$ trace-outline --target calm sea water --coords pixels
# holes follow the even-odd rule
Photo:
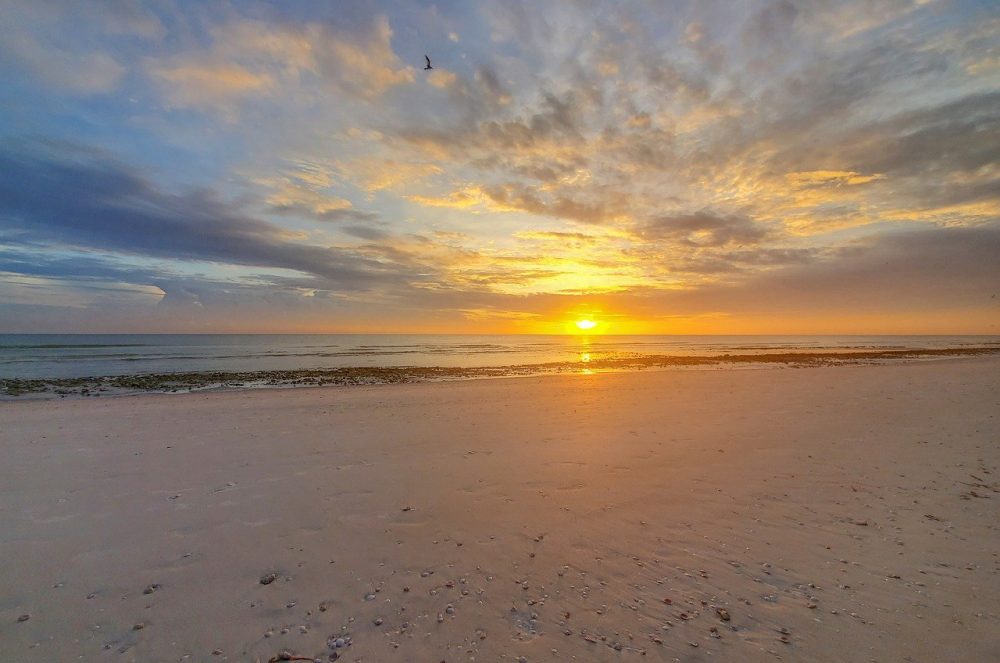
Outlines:
[[[457,367],[514,366],[617,356],[783,352],[791,350],[816,350],[937,348],[1000,344],[999,336],[597,336],[593,337],[509,335],[497,336],[431,335],[37,335],[0,335],[0,378],[54,378],[211,371],[250,371],[353,367],[432,366]]]

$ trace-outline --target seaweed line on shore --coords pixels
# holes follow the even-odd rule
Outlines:
[[[142,393],[173,393],[206,390],[232,390],[272,387],[348,386],[411,383],[498,377],[515,377],[585,371],[627,371],[651,368],[723,366],[737,364],[781,365],[799,367],[857,364],[900,360],[998,354],[1000,348],[989,346],[955,348],[891,350],[853,352],[792,352],[769,354],[661,355],[597,358],[587,362],[569,361],[519,365],[479,367],[427,367],[411,366],[273,370],[239,372],[211,371],[70,378],[0,379],[0,399],[7,400],[24,396],[35,398],[77,396],[126,395]]]

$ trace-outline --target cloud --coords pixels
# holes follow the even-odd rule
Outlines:
[[[844,149],[846,161],[867,172],[883,172],[889,175],[907,176],[927,172],[969,172],[997,162],[997,149],[1000,145],[1000,92],[965,96],[952,102],[898,114],[886,121],[872,124]]]
[[[78,3],[65,0],[48,0],[42,3],[31,0],[4,0],[2,7],[3,19],[0,23],[0,68],[10,68],[62,93],[83,96],[88,96],[112,92],[120,86],[128,71],[128,56],[119,49],[125,43],[156,42],[162,39],[167,31],[156,14],[136,0],[110,0],[100,3]]]
[[[598,192],[598,197],[594,202],[578,200],[558,195],[552,196],[542,193],[538,188],[509,185],[490,187],[483,190],[492,208],[505,211],[523,211],[541,215],[567,219],[592,224],[610,223],[627,215],[627,202],[625,197],[611,193]]]
[[[332,192],[337,186],[336,167],[306,160],[298,160],[278,175],[254,179],[253,183],[264,190],[264,202],[270,212],[285,215],[295,215],[308,219],[324,221],[371,221],[379,218],[378,213],[355,210],[351,201]]]
[[[276,82],[270,73],[255,72],[236,64],[226,62],[200,63],[188,62],[174,65],[150,66],[149,73],[160,81],[170,103],[173,107],[217,110],[235,122],[237,116],[230,111],[230,104],[235,101],[265,92],[275,87]]]
[[[167,192],[102,153],[74,146],[29,144],[15,150],[6,144],[0,155],[0,212],[5,216],[7,229],[22,234],[31,241],[119,252],[123,254],[178,260],[193,260],[294,270],[316,276],[341,288],[364,289],[388,275],[383,265],[344,250],[298,243],[282,228],[245,214],[241,209],[205,189],[178,193]]]
[[[688,246],[701,247],[717,247],[732,244],[756,244],[766,237],[766,230],[746,217],[717,215],[711,212],[704,211],[693,214],[674,216],[661,216],[650,220],[640,231],[647,236],[675,239]]]
[[[385,190],[395,190],[432,175],[443,173],[443,167],[424,161],[405,161],[383,158],[373,155],[367,157],[337,162],[337,169],[344,179],[351,181],[369,193]]]
[[[9,58],[16,62],[33,76],[61,90],[85,95],[109,92],[118,86],[126,72],[126,68],[109,54],[101,51],[79,52],[66,50],[54,44],[44,43],[29,33],[15,30],[0,29],[0,61]]]
[[[860,125],[846,126],[813,135],[809,143],[789,142],[773,156],[774,169],[823,165],[825,170],[879,175],[879,179],[915,176],[931,172],[964,172],[973,171],[995,161],[994,147],[1000,142],[1000,92],[963,95],[944,104],[928,105],[898,113]]]
[[[25,276],[72,280],[78,284],[87,283],[101,283],[112,281],[123,283],[151,282],[158,279],[168,277],[167,273],[154,267],[137,268],[121,264],[107,257],[96,257],[92,255],[52,255],[39,251],[29,251],[0,247],[0,272]]]
[[[443,89],[452,86],[457,80],[456,74],[440,68],[436,68],[426,77],[429,84],[436,88]]]
[[[508,104],[512,101],[511,93],[503,83],[495,71],[490,66],[479,66],[474,77],[475,82],[479,84],[492,103],[499,106],[504,106]]]
[[[568,93],[562,98],[550,93],[543,93],[540,100],[540,107],[528,116],[497,120],[489,120],[473,126],[432,129],[406,128],[399,132],[403,139],[435,156],[453,156],[486,155],[496,151],[507,152],[520,152],[526,150],[544,150],[562,145],[578,144],[582,138],[578,126],[578,112],[574,93]],[[488,90],[495,83],[488,76],[481,79]]]
[[[210,43],[205,49],[180,53],[166,58],[148,57],[145,67],[168,101],[175,107],[216,111],[233,121],[241,102],[254,97],[281,97],[273,100],[284,102],[297,97],[314,103],[318,95],[314,93],[303,94],[303,82],[315,83],[327,92],[343,94],[366,101],[374,100],[391,88],[414,81],[414,71],[400,62],[391,46],[392,30],[385,15],[376,17],[366,29],[337,31],[321,23],[271,23],[242,19],[234,20],[210,30]]]
[[[476,187],[451,192],[447,196],[440,197],[417,195],[408,195],[406,199],[424,206],[463,209],[471,208],[484,203],[485,197],[482,191]]]
[[[388,233],[381,229],[372,226],[364,225],[346,225],[340,228],[344,233],[355,237],[371,241],[375,241],[384,239],[388,237]]]
[[[792,186],[801,187],[836,186],[865,184],[884,178],[883,174],[865,175],[852,171],[809,171],[786,174],[786,178]]]
[[[318,44],[320,52],[318,59],[321,71],[327,80],[335,81],[337,86],[369,99],[380,95],[390,88],[399,85],[414,82],[414,72],[412,67],[403,67],[393,50],[390,42],[393,34],[387,18],[383,15],[376,18],[372,30],[362,42],[343,37],[330,39],[330,35],[323,35],[329,40]]]
[[[885,314],[907,312],[916,318],[938,309],[987,306],[1000,285],[1000,226],[995,224],[976,228],[951,228],[929,227],[885,233],[810,258],[804,262],[751,276],[726,285],[711,284],[670,293],[650,295],[664,309],[680,314],[726,311],[734,315],[771,313],[789,316],[871,313],[881,311]]]
[[[352,204],[349,200],[328,194],[287,177],[280,177],[266,180],[257,180],[259,184],[270,190],[265,200],[272,210],[278,212],[297,212],[306,214],[311,216],[322,217],[326,215],[346,212],[352,208]]]
[[[11,82],[11,134],[26,128],[128,152],[130,164],[100,152],[64,146],[3,147],[0,181],[5,246],[46,255],[103,251],[111,256],[103,266],[66,261],[65,270],[110,270],[92,279],[155,279],[173,306],[210,308],[255,294],[192,271],[239,273],[232,282],[313,311],[348,301],[389,311],[425,307],[436,320],[463,311],[514,311],[541,315],[561,297],[602,293],[649,316],[778,310],[779,303],[819,315],[823,306],[793,292],[795,284],[854,297],[871,293],[867,306],[924,308],[905,288],[937,292],[913,270],[902,280],[906,258],[891,249],[902,245],[942,271],[949,261],[963,264],[964,238],[976,237],[985,247],[1000,214],[1000,112],[991,66],[996,19],[982,6],[914,3],[909,0],[814,1],[750,0],[737,13],[717,3],[677,1],[665,22],[660,3],[527,2],[346,5],[333,14],[321,8],[234,5],[180,14],[159,3],[153,12],[127,2],[113,13],[55,0],[16,3],[15,20],[0,27],[0,69]],[[160,184],[131,164],[154,164],[163,182],[212,182],[212,190]],[[875,276],[881,264],[895,286],[863,288],[856,274]],[[433,37],[435,70],[419,73],[407,64],[421,61]],[[23,256],[8,266],[38,280],[61,277],[31,274]],[[917,229],[942,243],[932,248],[906,232]]]
[[[601,239],[600,236],[577,232],[543,231],[528,230],[515,233],[514,237],[518,239],[548,243],[591,245],[598,243]]]

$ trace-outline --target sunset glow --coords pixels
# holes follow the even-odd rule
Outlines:
[[[0,0],[0,450],[2,583],[0,662],[89,661],[612,661],[997,661],[1000,648],[999,490],[1000,456],[1000,0]]]
[[[953,4],[910,0],[708,3],[698,1],[597,3],[524,2],[431,4],[381,0],[341,11],[328,3],[209,4],[194,12],[172,3],[135,3],[120,16],[91,2],[57,5],[15,0],[0,8],[0,331],[576,333],[996,333],[1000,324],[1000,188],[995,11],[986,3]],[[615,313],[592,321],[584,306]]]

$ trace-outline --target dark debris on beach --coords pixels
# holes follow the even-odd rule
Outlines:
[[[798,367],[855,364],[930,358],[970,356],[1000,353],[1000,346],[956,348],[829,352],[795,352],[764,354],[730,354],[694,356],[672,355],[645,355],[596,358],[584,364],[574,361],[491,367],[355,367],[237,372],[195,372],[70,378],[32,379],[8,378],[0,379],[0,398],[31,397],[49,397],[119,395],[142,393],[175,393],[206,390],[228,390],[266,387],[347,386],[391,384],[496,377],[507,377],[576,372],[584,368],[590,371],[622,371],[652,368],[719,366],[736,364],[783,365]]]

